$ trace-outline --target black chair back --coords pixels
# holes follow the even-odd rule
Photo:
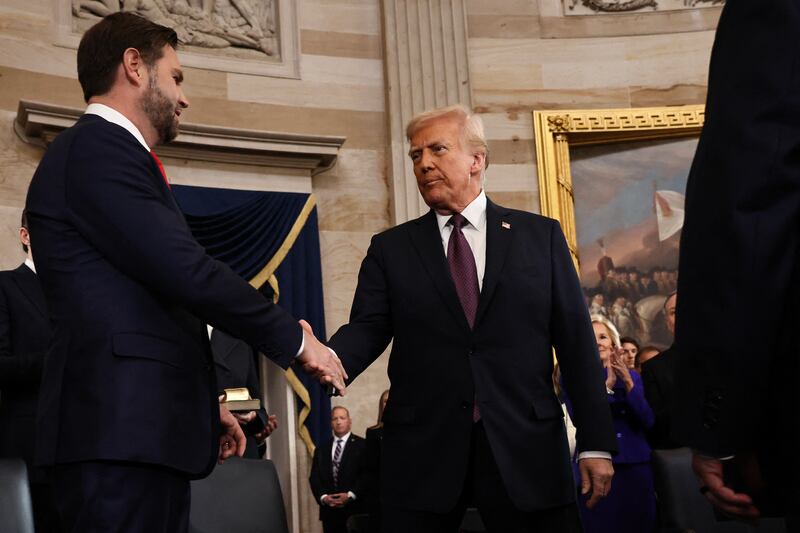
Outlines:
[[[191,483],[190,533],[288,533],[288,527],[279,479],[273,463],[269,460],[243,459],[234,457],[225,461],[224,465],[218,465],[208,477]]]
[[[34,533],[34,527],[29,486],[26,465],[22,459],[0,459],[0,531],[4,532],[27,533]]]

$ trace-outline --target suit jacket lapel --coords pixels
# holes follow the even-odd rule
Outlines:
[[[424,266],[431,278],[437,290],[456,320],[466,331],[470,331],[469,325],[464,314],[463,309],[457,295],[444,251],[434,212],[432,211],[416,220],[414,224],[410,226],[410,234],[413,245],[417,251]]]
[[[325,476],[329,481],[330,486],[334,485],[333,484],[332,463],[332,455],[333,447],[335,442],[335,438],[331,438],[328,442],[322,457],[322,462],[321,466]]]
[[[45,300],[41,286],[35,274],[27,265],[24,264],[14,270],[15,274],[14,279],[22,292],[43,317],[48,318],[48,314]]]
[[[495,204],[487,199],[487,235],[484,279],[480,296],[475,325],[479,324],[489,305],[503,269],[509,251],[514,229],[510,225],[506,229],[501,223],[509,221],[510,211]]]

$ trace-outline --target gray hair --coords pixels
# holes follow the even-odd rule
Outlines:
[[[408,123],[406,129],[406,137],[410,141],[414,134],[427,122],[444,118],[453,118],[462,123],[462,139],[474,150],[484,155],[484,170],[489,166],[489,152],[482,119],[477,115],[471,112],[465,105],[456,104],[425,111],[414,116]]]

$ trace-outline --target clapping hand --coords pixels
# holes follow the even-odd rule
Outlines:
[[[302,364],[304,371],[318,380],[322,385],[332,385],[343,397],[346,393],[345,381],[348,377],[340,360],[333,351],[324,346],[314,335],[311,326],[304,320],[299,320],[300,324],[303,328],[305,345],[303,351],[297,358],[298,362]]]
[[[611,350],[611,352],[608,371],[613,373],[615,376],[614,382],[616,382],[616,378],[622,379],[628,392],[633,388],[634,384],[629,370],[627,366],[624,362],[624,356],[621,349]]]

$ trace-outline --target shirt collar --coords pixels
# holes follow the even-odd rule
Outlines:
[[[92,103],[85,109],[85,114],[91,114],[96,115],[123,128],[133,135],[140,144],[149,152],[150,148],[147,144],[139,129],[125,116],[116,110],[104,104],[96,103]]]
[[[350,437],[352,432],[349,432],[344,435],[341,437],[337,437],[334,433],[333,437],[334,441],[335,442],[340,439],[344,440],[343,441],[343,444],[346,444]]]
[[[486,217],[487,199],[484,191],[482,189],[478,196],[469,204],[464,208],[460,214],[475,228],[480,231],[484,231],[486,224]],[[449,221],[452,215],[442,215],[436,213],[437,222],[440,234]]]
[[[34,273],[36,273],[36,269],[33,260],[29,258],[26,258],[24,262],[24,264],[30,268]]]

